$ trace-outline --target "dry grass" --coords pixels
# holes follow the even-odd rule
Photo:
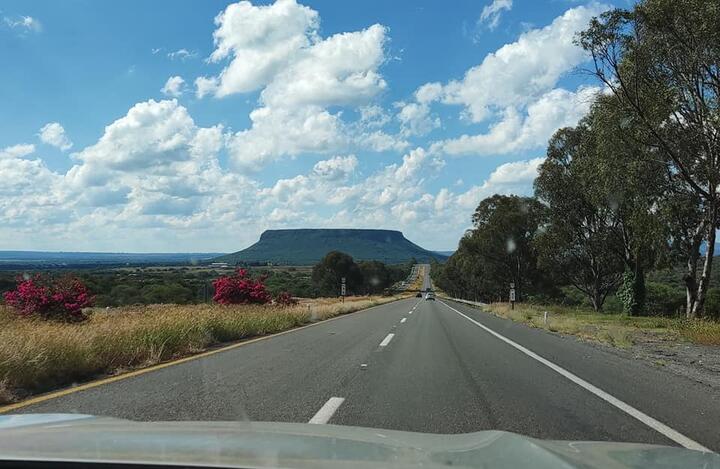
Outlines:
[[[196,353],[216,344],[274,333],[397,299],[388,297],[349,297],[343,304],[336,299],[324,299],[308,301],[292,307],[282,308],[268,306],[160,305],[115,308],[93,312],[88,321],[80,324],[69,324],[33,319],[18,318],[5,306],[0,305],[0,403],[6,403],[31,394],[67,385],[99,375],[117,373]]]
[[[683,339],[699,344],[720,346],[720,322],[698,320],[694,321],[659,317],[633,317],[615,314],[602,314],[587,310],[560,306],[544,307],[517,303],[513,311],[507,303],[494,303],[486,306],[485,310],[498,316],[508,318],[535,327],[557,332],[579,336],[584,339],[593,340],[622,348],[627,348],[633,345],[641,334],[651,332],[656,336],[671,340]],[[544,320],[545,311],[549,312],[547,324]]]
[[[415,279],[412,284],[410,284],[407,288],[410,290],[422,290],[424,281],[425,270],[425,266],[420,266],[418,269],[418,273],[416,278]]]
[[[720,346],[720,324],[712,321],[697,320],[695,321],[680,321],[678,328],[680,334],[692,342],[699,344]]]

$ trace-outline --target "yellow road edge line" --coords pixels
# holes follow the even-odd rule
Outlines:
[[[0,406],[0,414],[6,413],[50,400],[115,382],[149,373],[173,366],[200,359],[247,345],[322,324],[347,317],[356,313],[363,312],[408,298],[401,298],[389,302],[364,308],[313,323],[272,334],[241,341],[233,344],[193,355],[139,369],[75,386],[51,392],[27,399],[17,403]]]

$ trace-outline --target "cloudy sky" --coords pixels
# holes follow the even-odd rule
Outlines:
[[[0,249],[164,252],[235,251],[253,243],[265,228],[344,227],[397,229],[425,248],[453,250],[479,200],[494,193],[529,194],[549,136],[560,127],[574,124],[587,110],[598,84],[581,71],[588,59],[573,43],[574,34],[612,3],[557,0],[389,1],[382,0],[245,2],[140,0],[119,2],[5,0],[0,7],[0,147]]]

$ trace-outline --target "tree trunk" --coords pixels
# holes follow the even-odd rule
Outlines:
[[[711,223],[708,229],[707,240],[707,244],[705,258],[703,266],[703,271],[697,289],[696,299],[693,308],[692,313],[690,317],[695,318],[702,317],[704,310],[704,304],[705,298],[709,285],[716,238],[716,230],[715,223]]]
[[[602,296],[599,290],[598,289],[594,289],[593,294],[591,300],[594,311],[599,312],[601,309],[603,301],[602,300]]]
[[[699,257],[699,249],[703,239],[702,232],[704,228],[704,224],[696,233],[691,242],[690,252],[688,254],[687,265],[687,270],[683,279],[686,287],[686,317],[691,318],[693,317],[697,295],[697,265]]]
[[[591,300],[594,311],[599,312],[602,306],[603,300],[600,285],[600,279],[599,275],[595,272],[595,276],[592,289],[592,293]]]
[[[636,256],[633,284],[633,294],[634,298],[633,307],[631,313],[634,316],[638,316],[642,314],[645,308],[646,293],[645,276],[644,269],[639,259],[639,256]]]

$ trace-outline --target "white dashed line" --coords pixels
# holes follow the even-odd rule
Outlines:
[[[310,424],[325,424],[329,421],[340,406],[344,402],[345,398],[335,397],[331,397],[318,411],[309,421]]]
[[[384,347],[388,345],[393,338],[395,334],[391,333],[387,335],[380,344],[379,346],[382,347]]]
[[[406,319],[408,318],[402,318],[400,322],[401,323],[407,322],[406,321]]]
[[[697,450],[707,452],[712,452],[709,449],[635,408],[595,386],[556,364],[542,357],[521,345],[507,338],[450,306],[446,303],[441,301],[444,305],[477,326],[504,342],[544,365],[588,391],[660,433],[675,442],[689,449]]]

